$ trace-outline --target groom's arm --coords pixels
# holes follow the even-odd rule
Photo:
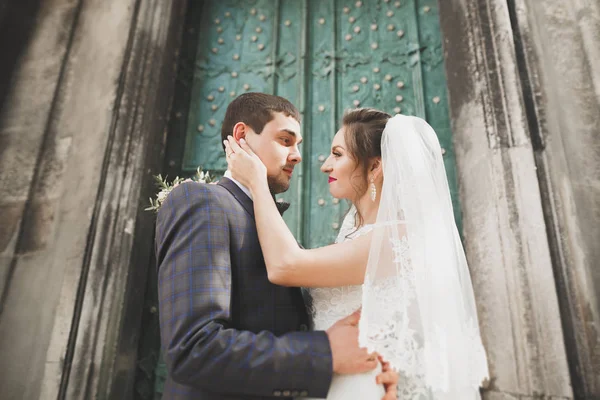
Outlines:
[[[165,359],[171,378],[178,383],[207,390],[214,393],[271,396],[301,395],[324,398],[327,394],[332,376],[332,354],[326,332],[294,332],[277,338],[270,332],[255,333],[233,329],[231,321],[231,297],[230,232],[225,213],[213,191],[217,189],[189,182],[174,189],[160,209],[157,218],[157,258],[159,265],[158,278],[161,337]]]

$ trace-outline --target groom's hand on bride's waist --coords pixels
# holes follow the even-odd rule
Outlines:
[[[382,371],[376,378],[376,383],[384,385],[386,392],[384,398],[381,400],[396,400],[397,396],[397,388],[399,380],[399,374],[391,368],[390,364],[387,362],[379,355],[378,358],[382,365]]]
[[[360,317],[360,312],[358,311],[338,321],[326,331],[331,346],[333,363],[333,372],[339,374],[354,374],[366,372],[375,369],[380,362],[375,355],[369,354],[367,350],[358,346],[358,324]]]
[[[391,366],[375,353],[370,354],[366,349],[359,348],[358,343],[358,324],[360,317],[360,310],[345,318],[338,321],[326,331],[329,339],[332,352],[333,366],[333,372],[339,374],[355,374],[370,371],[376,368],[380,362],[382,366],[382,372],[376,376],[376,383],[384,385],[386,393],[383,400],[391,400],[395,399],[397,394],[398,374],[389,367]]]

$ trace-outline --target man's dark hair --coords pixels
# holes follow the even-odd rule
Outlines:
[[[264,126],[274,118],[274,113],[282,113],[295,119],[300,123],[300,114],[296,107],[289,101],[282,97],[274,95],[262,93],[251,92],[240,95],[230,103],[226,111],[221,130],[221,134],[222,140],[226,140],[228,135],[232,135],[233,129],[238,122],[242,122],[246,124],[258,134],[262,132]]]

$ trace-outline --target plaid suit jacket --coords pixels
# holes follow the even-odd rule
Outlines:
[[[255,226],[252,200],[231,180],[224,178],[216,185],[189,182],[180,185],[171,192],[158,212],[156,230],[156,246],[158,269],[159,313],[162,348],[168,372],[163,399],[228,400],[310,396],[322,398],[326,397],[332,377],[331,349],[325,332],[308,332],[309,321],[300,289],[278,286],[269,282]]]

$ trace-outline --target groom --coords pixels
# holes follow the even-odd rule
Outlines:
[[[158,268],[159,309],[162,350],[169,371],[162,399],[228,400],[303,397],[326,398],[333,373],[344,374],[366,372],[377,365],[364,349],[358,349],[358,317],[356,313],[338,322],[327,331],[309,331],[310,323],[300,289],[278,286],[269,282],[255,226],[252,200],[247,189],[226,175],[216,186],[189,182],[176,187],[162,205],[157,216],[156,245]],[[272,193],[287,191],[295,166],[302,160],[298,146],[301,140],[298,110],[288,101],[280,97],[261,93],[246,93],[237,98],[228,106],[222,127],[222,137],[232,134],[243,135],[267,167]],[[384,383],[392,382],[389,374],[382,373]]]

